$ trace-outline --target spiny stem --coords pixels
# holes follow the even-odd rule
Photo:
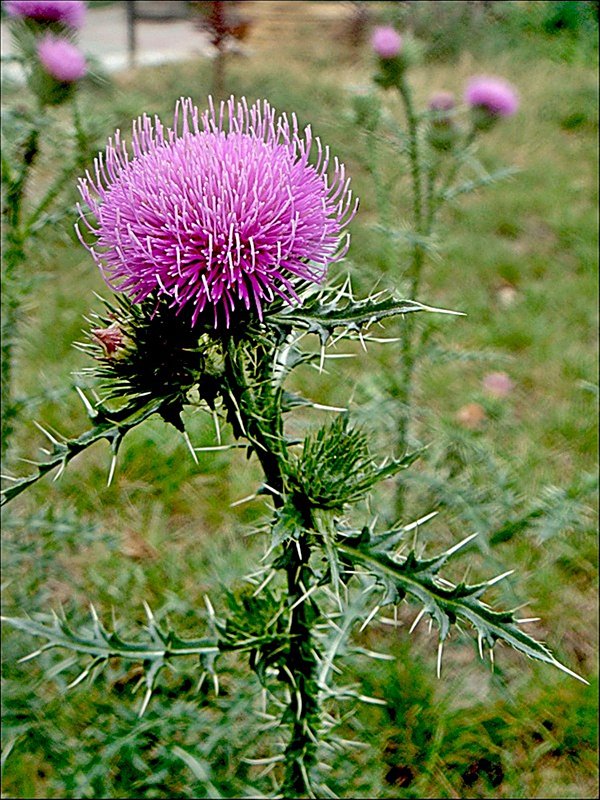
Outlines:
[[[413,107],[411,91],[404,76],[400,77],[398,87],[404,106],[408,131],[408,153],[412,186],[414,231],[416,235],[412,248],[412,254],[409,278],[410,284],[409,299],[415,299],[419,290],[420,279],[424,261],[423,237],[425,232],[423,204],[422,168],[419,141],[418,120]],[[398,435],[400,451],[407,452],[408,443],[413,376],[415,363],[414,344],[414,320],[405,318],[401,347],[400,379],[397,388],[397,395],[401,406],[398,424]],[[404,512],[404,485],[399,481],[396,491],[396,513],[400,518]]]
[[[285,542],[287,590],[290,613],[288,625],[290,642],[285,667],[281,672],[280,679],[288,683],[290,694],[289,711],[291,719],[291,737],[285,751],[285,773],[282,790],[286,798],[314,796],[310,785],[310,771],[316,761],[316,750],[314,720],[318,718],[318,700],[316,688],[316,662],[307,602],[297,603],[309,587],[312,577],[308,564],[311,553],[307,532],[303,532],[298,539]],[[281,408],[281,391],[277,390],[279,396],[270,399],[271,414],[265,419],[264,411],[265,403],[261,403],[260,392],[273,392],[267,373],[273,360],[272,354],[259,352],[254,367],[258,374],[252,376],[254,381],[247,380],[243,349],[229,338],[225,344],[225,371],[229,388],[234,396],[236,408],[262,467],[267,485],[275,489],[273,500],[275,508],[281,508],[285,502],[292,502],[292,497],[285,497],[285,468],[286,452],[283,437],[283,424]]]
[[[9,440],[13,427],[12,421],[17,411],[12,399],[13,350],[16,339],[15,332],[18,321],[24,282],[19,280],[18,269],[26,261],[25,240],[22,222],[24,194],[28,177],[39,152],[39,128],[32,127],[24,143],[19,168],[13,178],[8,169],[3,169],[3,188],[5,192],[5,204],[3,211],[7,226],[6,246],[2,261],[2,340],[0,353],[1,359],[1,422],[0,443],[3,461],[6,456]]]

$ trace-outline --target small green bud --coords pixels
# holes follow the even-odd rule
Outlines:
[[[381,116],[381,105],[377,97],[373,95],[360,94],[354,97],[352,103],[355,116],[355,123],[370,132],[376,130],[379,124]]]

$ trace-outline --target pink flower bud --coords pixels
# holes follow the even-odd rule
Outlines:
[[[107,356],[113,355],[123,344],[123,335],[118,323],[115,322],[106,328],[95,328],[91,330],[91,334],[103,345]]]
[[[465,92],[465,100],[472,108],[483,110],[493,117],[505,117],[513,115],[519,107],[519,98],[514,88],[507,82],[499,78],[482,76],[471,79]]]
[[[384,26],[375,28],[371,41],[372,47],[375,53],[382,59],[392,59],[399,55],[402,48],[402,38],[392,26]]]
[[[37,46],[38,56],[42,65],[49,74],[58,81],[64,83],[74,83],[83,77],[87,70],[86,60],[82,52],[73,44],[67,40],[48,35]]]
[[[429,106],[430,110],[438,112],[450,111],[455,108],[455,98],[453,94],[449,92],[438,92],[432,96],[429,102]]]

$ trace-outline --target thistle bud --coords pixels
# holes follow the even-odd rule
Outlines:
[[[455,143],[458,135],[458,129],[455,123],[454,117],[455,101],[454,95],[447,92],[441,92],[436,94],[430,99],[429,106],[431,114],[431,121],[428,136],[429,142],[434,149],[441,151],[446,151],[451,150]]]

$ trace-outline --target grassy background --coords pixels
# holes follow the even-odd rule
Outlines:
[[[439,236],[441,257],[428,267],[421,300],[467,312],[468,317],[434,323],[445,348],[493,351],[490,360],[424,364],[419,380],[419,435],[424,441],[445,442],[437,463],[442,483],[448,476],[447,449],[493,452],[496,465],[468,472],[468,483],[494,484],[481,503],[486,521],[508,519],[546,486],[573,487],[596,469],[597,357],[597,53],[593,3],[493,3],[494,14],[466,13],[464,3],[416,3],[404,21],[423,41],[424,62],[410,74],[421,106],[435,89],[461,90],[472,73],[501,74],[517,86],[523,102],[519,114],[486,136],[480,154],[489,167],[515,163],[521,171],[514,179],[459,202],[445,214]],[[348,735],[368,741],[370,748],[334,758],[330,784],[343,797],[597,797],[596,727],[597,687],[596,545],[588,499],[553,525],[526,527],[510,539],[466,558],[482,576],[515,566],[517,573],[496,595],[505,606],[528,602],[522,616],[542,616],[535,629],[564,662],[593,681],[589,687],[500,649],[495,674],[479,663],[468,637],[456,638],[446,650],[443,680],[435,680],[435,644],[424,626],[407,635],[417,608],[404,607],[399,630],[373,624],[356,641],[398,656],[392,663],[349,658],[346,672],[365,683],[366,693],[387,697],[389,708],[364,707],[348,725]],[[47,479],[9,506],[4,516],[5,602],[8,614],[65,607],[72,619],[83,620],[90,599],[108,621],[113,608],[124,631],[143,622],[142,599],[184,633],[204,629],[204,593],[219,607],[223,588],[238,583],[262,554],[261,537],[245,535],[265,511],[258,503],[229,508],[259,479],[255,465],[235,453],[207,455],[195,466],[178,434],[152,420],[125,441],[113,487],[105,488],[109,457],[102,445],[84,454],[56,484]],[[258,686],[240,663],[225,663],[220,698],[196,689],[197,665],[166,676],[143,721],[136,721],[135,671],[117,664],[95,684],[66,691],[78,668],[55,654],[18,666],[33,644],[7,630],[4,649],[4,794],[10,797],[191,797],[243,795],[248,785],[268,790],[270,778],[239,759],[258,756],[253,705]],[[297,112],[347,165],[363,205],[352,227],[351,267],[355,283],[366,292],[378,276],[385,286],[401,283],[403,255],[391,264],[377,230],[373,189],[364,165],[366,141],[351,122],[351,95],[369,82],[373,67],[366,43],[351,47],[344,3],[247,3],[244,11],[253,21],[246,55],[228,59],[227,86],[233,94],[267,98],[280,110]],[[69,210],[31,256],[35,283],[25,310],[16,372],[19,396],[29,398],[27,415],[72,434],[87,422],[71,385],[73,372],[87,365],[73,346],[103,284],[86,253],[74,240]],[[176,97],[189,94],[202,106],[211,84],[210,63],[193,62],[125,72],[110,86],[86,89],[81,107],[98,132],[98,146],[117,125],[127,130],[131,118],[144,111],[169,118]],[[304,391],[321,402],[343,403],[351,391],[368,400],[385,361],[394,358],[392,345],[324,377],[302,376]],[[450,504],[426,534],[431,550],[465,533],[465,515]],[[499,368],[509,373],[517,388],[507,400],[494,404],[481,393],[481,377]],[[52,134],[32,188],[35,193],[53,172],[67,120],[57,113],[57,133]],[[15,433],[13,455],[34,458],[42,440],[24,420]],[[481,404],[487,415],[479,430],[461,428],[456,413],[472,401]],[[191,438],[197,445],[214,443],[213,423],[196,414],[188,419]],[[399,221],[409,211],[406,184],[399,173],[393,203]],[[428,512],[430,495],[416,483],[411,517]],[[406,14],[403,4],[369,4],[370,14]],[[176,744],[197,758],[195,772],[175,754]],[[380,143],[382,160],[397,171],[394,155]],[[385,438],[384,405],[372,424]],[[393,99],[385,98],[390,113],[399,113]],[[317,413],[297,425],[318,424]],[[17,101],[8,86],[4,102]]]

